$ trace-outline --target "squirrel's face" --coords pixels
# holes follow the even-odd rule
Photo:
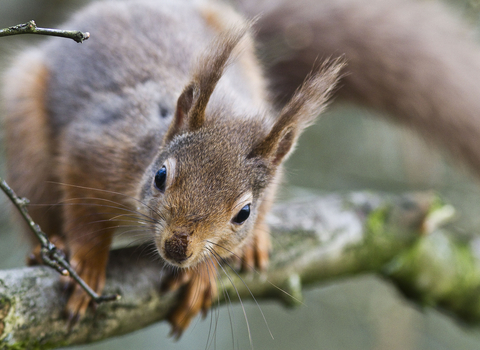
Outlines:
[[[271,170],[259,158],[249,157],[252,147],[252,137],[245,137],[245,130],[240,134],[238,129],[209,127],[177,136],[159,154],[145,174],[141,198],[146,205],[143,209],[154,222],[152,230],[158,251],[162,258],[171,264],[180,267],[194,266],[207,258],[220,259],[227,257],[238,251],[249,238],[255,222],[263,191],[271,177]]]

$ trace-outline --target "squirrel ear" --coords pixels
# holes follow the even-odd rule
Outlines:
[[[195,92],[195,87],[193,83],[189,84],[191,85],[186,86],[181,94],[178,99],[174,116],[166,135],[164,139],[164,143],[171,141],[175,135],[180,134],[181,130],[185,128],[186,120],[191,109],[193,104]]]
[[[172,140],[175,135],[184,130],[194,131],[198,129],[204,124],[206,107],[213,92],[225,69],[229,62],[232,52],[244,36],[251,24],[248,23],[242,26],[232,28],[222,33],[212,42],[194,65],[192,81],[186,86],[177,101],[176,111],[173,120],[163,142],[168,142]]]
[[[251,156],[268,159],[270,163],[276,166],[282,162],[293,148],[301,132],[315,120],[316,116],[320,114],[325,108],[328,100],[339,79],[339,74],[341,70],[345,65],[344,60],[340,58],[335,60],[325,62],[320,68],[318,72],[307,77],[302,86],[297,90],[292,98],[281,111],[279,117],[268,134],[252,151]]]

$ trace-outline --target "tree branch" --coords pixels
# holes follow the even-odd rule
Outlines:
[[[264,274],[253,273],[241,276],[256,298],[273,298],[289,305],[301,303],[301,286],[339,277],[366,272],[377,272],[389,279],[421,303],[428,301],[430,305],[441,305],[457,316],[470,321],[480,320],[480,275],[478,260],[469,246],[455,244],[436,228],[437,224],[452,214],[452,207],[441,204],[433,194],[420,194],[396,197],[363,193],[346,195],[331,195],[298,199],[275,207],[268,220],[273,232],[273,252],[269,269]],[[46,348],[91,342],[130,332],[164,319],[179,295],[174,291],[163,295],[159,293],[163,269],[161,264],[140,253],[144,249],[130,248],[112,252],[107,274],[106,293],[123,295],[120,301],[98,305],[97,311],[90,310],[74,329],[69,331],[62,315],[67,295],[60,285],[59,276],[52,270],[45,267],[23,268],[0,271],[0,343],[2,350],[33,346]],[[224,287],[232,299],[251,297],[248,289],[234,271],[217,285]],[[235,292],[229,279],[236,285]]]
[[[85,39],[86,40],[90,37],[90,33],[88,32],[75,31],[44,28],[37,27],[37,26],[34,20],[13,26],[4,29],[0,29],[0,37],[13,35],[24,34],[36,34],[54,36],[69,38],[73,40],[78,43],[82,43]]]

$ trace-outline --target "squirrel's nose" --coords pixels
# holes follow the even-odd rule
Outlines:
[[[166,240],[164,246],[165,256],[175,262],[180,263],[186,260],[190,256],[187,256],[187,252],[189,240],[189,236],[190,236],[187,232],[183,231],[176,231],[170,238]]]

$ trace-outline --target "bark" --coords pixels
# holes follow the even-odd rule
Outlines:
[[[288,305],[301,304],[301,286],[364,272],[377,272],[389,279],[419,303],[442,306],[461,319],[474,322],[480,320],[480,263],[476,257],[478,244],[455,243],[437,227],[440,222],[451,216],[453,209],[429,193],[396,196],[366,193],[355,193],[346,195],[300,196],[295,200],[277,205],[268,219],[272,232],[273,249],[269,271],[240,274],[226,268],[228,276],[223,275],[219,288],[226,290],[232,300],[251,297],[276,299]],[[159,293],[164,267],[145,251],[145,246],[114,250],[110,259],[105,293],[122,295],[121,301],[102,303],[69,331],[62,313],[68,294],[62,287],[59,274],[47,267],[31,267],[0,271],[0,349],[48,348],[93,342],[117,335],[128,333],[164,319],[179,296],[178,292]]]

